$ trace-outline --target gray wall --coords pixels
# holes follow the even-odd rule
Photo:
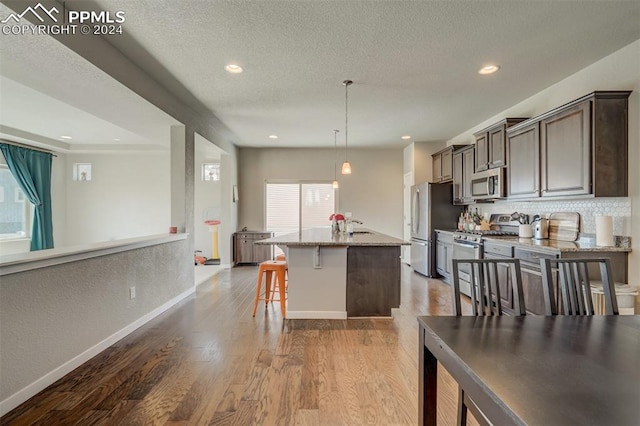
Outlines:
[[[162,244],[5,276],[0,280],[0,345],[2,352],[0,359],[0,375],[2,382],[0,389],[0,402],[4,400],[95,345],[194,286],[192,258],[175,254],[186,253],[187,239],[175,242]],[[136,286],[136,299],[129,300],[129,289]]]
[[[349,176],[337,175],[340,186],[338,192],[340,212],[351,211],[354,217],[363,221],[363,226],[402,239],[403,213],[403,153],[400,148],[395,150],[383,149],[349,149],[349,159],[354,173]],[[246,226],[250,229],[260,230],[264,228],[264,189],[266,180],[310,180],[331,182],[333,178],[334,149],[270,149],[240,148],[239,162],[241,171],[239,193],[240,200],[238,226]]]

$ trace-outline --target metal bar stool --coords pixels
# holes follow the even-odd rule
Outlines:
[[[259,301],[265,301],[265,306],[270,302],[275,301],[279,301],[281,306],[282,317],[286,319],[286,273],[287,263],[284,261],[279,261],[267,261],[260,263],[256,288],[256,295],[254,304],[253,317],[255,317]],[[279,298],[275,299],[270,289],[272,284],[278,287]],[[265,278],[265,290],[262,294],[262,289],[263,275]]]
[[[285,275],[285,294],[288,290],[288,265],[286,266]],[[277,255],[275,260],[278,261],[282,261],[286,262],[286,255],[284,254],[281,254]],[[272,296],[271,294],[271,299],[274,300],[278,300],[274,298],[274,297],[276,290],[276,289],[274,285],[271,290]]]

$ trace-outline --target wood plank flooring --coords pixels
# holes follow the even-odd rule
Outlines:
[[[451,288],[437,280],[424,278],[402,265],[402,307],[394,312],[394,319],[300,320],[282,320],[278,304],[260,305],[255,318],[251,317],[257,268],[248,266],[225,269],[198,287],[195,294],[115,344],[0,419],[0,425],[412,425],[418,422],[417,315],[451,315]],[[441,367],[439,385],[438,424],[455,425],[457,386]]]

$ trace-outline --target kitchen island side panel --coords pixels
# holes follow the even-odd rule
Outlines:
[[[391,308],[398,308],[400,304],[400,246],[377,247],[373,246],[350,246],[347,252],[347,293],[346,300],[348,317],[378,316],[391,317]]]
[[[289,279],[287,309],[287,319],[347,319],[345,298],[346,290],[347,246],[288,246],[288,273]],[[315,265],[316,259],[316,252],[319,248],[318,265]]]

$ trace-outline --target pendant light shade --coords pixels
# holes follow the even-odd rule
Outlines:
[[[333,130],[334,134],[334,179],[332,185],[333,189],[339,189],[339,184],[337,180],[337,170],[336,172],[337,166],[337,134],[340,130]]]
[[[348,160],[348,87],[354,82],[350,80],[346,80],[342,83],[345,87],[345,160],[343,164],[341,173],[344,175],[348,175],[352,173],[351,165]]]

